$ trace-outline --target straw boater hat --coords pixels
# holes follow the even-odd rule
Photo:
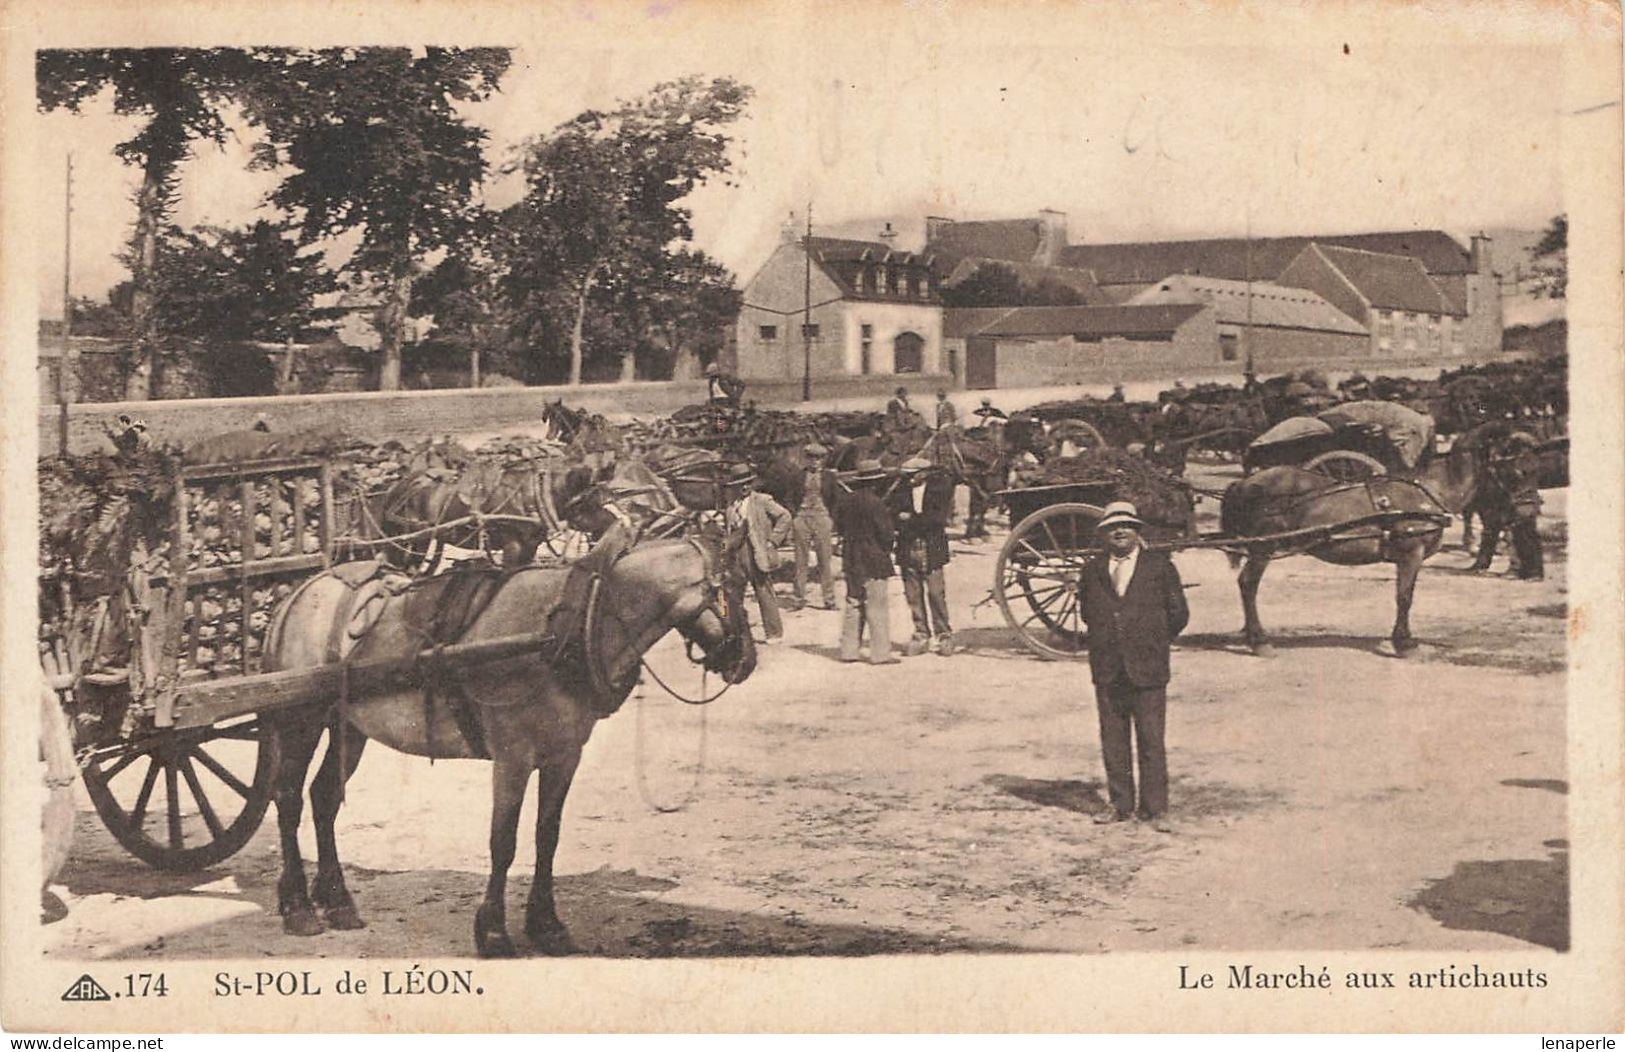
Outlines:
[[[1106,530],[1118,525],[1126,523],[1140,529],[1144,527],[1144,523],[1138,516],[1135,505],[1126,501],[1117,501],[1106,505],[1103,516],[1095,528],[1100,531]]]
[[[924,458],[916,456],[904,461],[900,468],[907,473],[913,473],[928,470],[933,466],[931,462]]]
[[[803,448],[804,454],[814,457],[822,457],[827,455],[829,451],[826,447],[817,442],[809,442]]]

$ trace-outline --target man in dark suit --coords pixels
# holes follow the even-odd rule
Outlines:
[[[1107,506],[1097,528],[1105,542],[1105,555],[1090,560],[1079,577],[1079,604],[1088,632],[1089,652],[1111,808],[1095,817],[1097,824],[1124,821],[1137,814],[1133,759],[1137,750],[1140,778],[1137,815],[1159,832],[1173,831],[1166,818],[1168,779],[1164,738],[1170,643],[1187,625],[1189,615],[1179,574],[1166,555],[1145,550],[1141,542],[1142,523],[1133,504],[1117,501]]]
[[[903,463],[903,478],[892,494],[892,510],[896,520],[896,558],[913,624],[913,635],[906,651],[909,656],[924,655],[935,638],[939,656],[949,656],[955,651],[947,608],[944,569],[950,558],[946,529],[953,502],[954,481],[923,458],[915,457]]]
[[[860,460],[854,473],[845,479],[851,491],[837,498],[835,521],[843,540],[842,566],[847,590],[838,653],[840,662],[858,662],[864,629],[868,629],[870,645],[869,658],[870,664],[894,664],[900,660],[891,653],[887,591],[894,572],[891,555],[894,538],[894,526],[891,512],[876,487],[885,482],[888,476],[877,459]]]

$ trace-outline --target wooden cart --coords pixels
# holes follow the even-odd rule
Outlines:
[[[87,792],[106,828],[132,855],[161,870],[192,871],[218,863],[242,848],[260,825],[271,798],[276,746],[263,730],[263,712],[337,696],[342,678],[356,691],[412,676],[415,659],[363,662],[289,671],[263,671],[262,648],[273,609],[302,581],[328,567],[347,539],[338,535],[333,466],[326,458],[302,457],[175,467],[169,524],[155,547],[136,546],[119,593],[76,607],[67,581],[41,578],[41,662],[69,720],[74,751]],[[443,648],[441,656],[454,662],[488,660],[541,648],[547,637],[538,634]],[[232,536],[231,551],[221,554],[224,535]]]

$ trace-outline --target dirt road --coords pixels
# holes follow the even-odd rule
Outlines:
[[[1084,664],[1039,662],[1015,641],[986,596],[997,546],[954,545],[949,601],[966,653],[875,668],[835,663],[836,613],[810,610],[787,614],[787,641],[765,648],[756,676],[704,710],[682,706],[651,687],[595,733],[568,802],[558,860],[560,913],[588,952],[616,956],[1314,948],[1488,949],[1567,945],[1564,495],[1547,493],[1548,580],[1540,584],[1467,574],[1467,554],[1451,547],[1426,564],[1412,621],[1423,648],[1401,661],[1383,643],[1393,618],[1392,568],[1337,569],[1301,557],[1275,565],[1264,581],[1260,611],[1279,648],[1273,661],[1251,657],[1238,646],[1239,602],[1225,558],[1210,551],[1179,555],[1194,618],[1174,657],[1168,727],[1175,835],[1129,825],[1094,827],[1088,814],[1105,806],[1092,701]],[[479,762],[430,762],[372,748],[351,785],[338,840],[367,929],[300,939],[284,935],[275,908],[274,817],[239,855],[207,873],[160,875],[125,855],[82,804],[74,856],[54,889],[50,955],[79,958],[472,955],[471,923],[486,871],[488,768]],[[694,690],[700,683],[670,638],[651,657],[661,674]],[[529,813],[509,894],[516,935],[529,872]],[[893,610],[901,632],[907,615],[899,594]]]

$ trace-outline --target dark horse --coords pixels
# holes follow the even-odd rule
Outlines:
[[[1425,486],[1410,480],[1380,476],[1350,483],[1340,483],[1316,472],[1290,465],[1263,469],[1229,486],[1221,504],[1221,528],[1228,538],[1271,537],[1275,540],[1239,544],[1246,556],[1238,578],[1244,610],[1246,643],[1255,654],[1268,657],[1273,653],[1257,613],[1257,589],[1272,558],[1301,553],[1338,565],[1365,565],[1389,561],[1396,565],[1396,617],[1391,637],[1396,654],[1403,657],[1415,649],[1408,620],[1416,583],[1423,561],[1439,548],[1449,513]],[[1242,557],[1232,554],[1233,564]]]
[[[543,952],[569,952],[573,947],[554,907],[552,869],[563,805],[586,742],[598,719],[618,706],[633,688],[644,652],[674,628],[704,653],[703,665],[734,684],[750,676],[756,661],[739,579],[725,569],[719,537],[707,536],[649,542],[635,547],[607,570],[588,610],[580,657],[553,663],[537,650],[464,665],[454,673],[463,719],[445,702],[431,706],[420,688],[402,683],[353,690],[343,706],[336,697],[261,714],[276,756],[274,780],[283,862],[277,900],[286,931],[299,936],[362,925],[336,853],[334,825],[344,786],[369,738],[413,755],[493,759],[490,878],[474,922],[475,945],[482,956],[514,956],[505,921],[505,878],[514,856],[520,808],[533,770],[539,773],[535,877],[527,905],[525,934]],[[306,669],[334,662],[356,611],[356,591],[336,574],[324,573],[296,592],[279,610],[267,636],[265,669]],[[459,640],[465,644],[535,634],[555,604],[570,571],[531,567],[510,574]],[[421,627],[409,621],[410,597],[378,594],[378,619],[346,656],[352,661],[395,658],[409,667],[424,646]],[[309,788],[319,850],[315,882],[308,890],[298,840],[305,776],[324,731],[329,732],[329,748]]]
[[[601,499],[591,467],[549,457],[513,467],[481,462],[409,474],[365,505],[372,519],[362,533],[367,539],[388,541],[381,553],[394,564],[407,565],[425,562],[424,573],[432,573],[446,545],[501,553],[503,566],[511,568],[530,564],[543,541],[568,530]]]

